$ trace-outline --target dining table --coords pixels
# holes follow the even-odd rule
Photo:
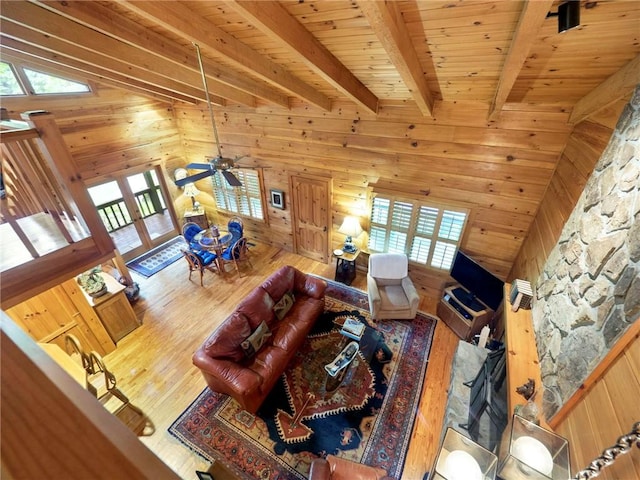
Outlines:
[[[216,255],[215,263],[220,273],[224,273],[224,261],[222,257],[223,252],[230,244],[233,238],[232,233],[221,231],[216,228],[207,228],[196,234],[193,238],[203,249],[213,251]]]

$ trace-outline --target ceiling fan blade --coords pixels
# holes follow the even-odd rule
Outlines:
[[[220,172],[222,173],[222,174],[229,184],[233,187],[237,187],[242,186],[242,183],[229,171],[225,170]]]
[[[176,181],[175,180],[175,184],[180,187],[188,183],[192,183],[199,180],[210,176],[214,174],[217,170],[211,169],[206,171],[195,174]]]
[[[213,165],[209,163],[191,163],[187,165],[187,168],[194,169],[203,169],[205,170],[214,168],[213,167]]]

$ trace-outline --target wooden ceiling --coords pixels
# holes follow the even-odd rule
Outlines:
[[[350,100],[365,112],[376,112],[381,104],[414,102],[425,118],[431,116],[436,102],[474,101],[489,104],[489,116],[495,118],[507,102],[557,106],[573,111],[570,122],[575,123],[629,92],[640,80],[640,1],[580,1],[581,26],[558,34],[557,19],[546,15],[557,10],[559,2],[549,0],[519,1],[446,0],[375,2],[371,0],[196,1],[92,1],[20,1],[2,2],[1,53],[5,60],[19,59],[63,73],[74,74],[166,100],[192,103],[205,99],[193,42],[201,46],[212,101],[219,105],[239,104],[251,107],[270,105],[288,108],[294,98],[328,111],[335,100]]]

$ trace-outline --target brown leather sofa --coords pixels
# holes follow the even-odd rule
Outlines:
[[[232,396],[247,412],[255,413],[262,403],[324,309],[324,293],[327,285],[324,280],[304,273],[291,266],[285,266],[273,274],[241,301],[234,312],[208,337],[195,353],[192,361],[201,370],[210,390]],[[264,320],[271,336],[265,336],[264,344],[252,355],[245,352],[247,338],[258,330]],[[273,309],[290,291],[293,295],[293,303],[280,320]]]
[[[331,455],[327,455],[326,459],[319,458],[312,461],[310,471],[309,480],[394,480],[387,476],[387,472],[383,469],[354,462]]]

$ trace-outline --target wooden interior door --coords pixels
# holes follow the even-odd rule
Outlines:
[[[330,179],[319,177],[291,176],[291,188],[293,215],[294,248],[296,253],[321,262],[328,262],[329,256],[329,234],[330,216],[329,212],[330,198]]]

